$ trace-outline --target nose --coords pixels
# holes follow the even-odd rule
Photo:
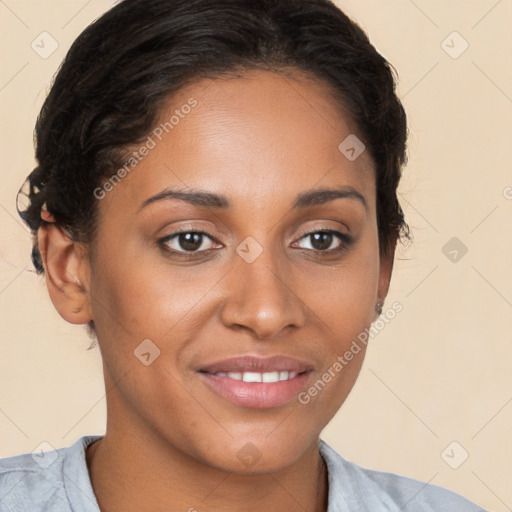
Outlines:
[[[280,332],[288,327],[298,328],[304,325],[305,317],[305,305],[294,289],[294,281],[287,262],[279,262],[275,254],[268,250],[264,250],[260,256],[251,264],[236,256],[235,267],[229,274],[229,279],[227,297],[222,306],[221,317],[226,327],[250,330],[251,334],[259,339],[267,339],[278,336]]]

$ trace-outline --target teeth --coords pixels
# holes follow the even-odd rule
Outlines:
[[[279,382],[280,372],[276,371],[272,372],[262,373],[262,382],[272,383]]]
[[[251,383],[274,383],[280,381],[284,381],[292,379],[297,376],[297,372],[279,371],[274,371],[270,372],[266,372],[262,373],[258,372],[217,372],[215,375],[229,378],[235,380]]]
[[[251,372],[244,372],[242,379],[245,382],[262,382],[262,375],[261,373]]]

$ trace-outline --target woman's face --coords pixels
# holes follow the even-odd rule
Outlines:
[[[348,357],[343,356],[375,318],[375,304],[386,295],[392,261],[379,259],[374,168],[367,151],[354,160],[360,147],[338,147],[355,130],[337,108],[326,85],[296,74],[301,80],[258,70],[238,78],[198,82],[181,90],[161,113],[160,126],[136,148],[138,165],[129,164],[99,202],[99,228],[91,261],[89,287],[92,313],[104,362],[107,389],[108,427],[167,446],[208,465],[230,471],[269,471],[288,466],[311,446],[349,394],[359,372],[365,352],[363,343]],[[310,195],[327,188],[334,193]]]

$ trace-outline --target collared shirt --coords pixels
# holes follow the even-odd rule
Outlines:
[[[0,512],[100,512],[99,506],[93,491],[86,463],[86,447],[103,436],[83,436],[70,446],[47,452],[22,454],[0,459]],[[321,439],[319,449],[327,467],[329,488],[328,495],[328,512],[484,512],[486,511],[457,494],[436,486],[394,474],[365,469],[344,459]]]

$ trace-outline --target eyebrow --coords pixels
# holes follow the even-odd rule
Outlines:
[[[335,189],[330,189],[326,188],[322,189],[318,189],[299,194],[293,206],[294,209],[299,208],[304,208],[316,205],[320,205],[338,199],[353,199],[358,201],[363,205],[366,210],[368,210],[368,206],[364,196],[354,188],[350,186],[346,186]]]
[[[139,211],[151,204],[164,200],[178,200],[200,206],[218,209],[229,209],[233,206],[229,199],[225,196],[200,190],[171,190],[167,189],[145,200],[138,209]],[[368,206],[364,196],[354,188],[350,186],[344,186],[336,189],[322,188],[300,193],[297,197],[291,209],[300,209],[318,205],[324,204],[337,199],[351,199],[359,201],[367,211]]]

